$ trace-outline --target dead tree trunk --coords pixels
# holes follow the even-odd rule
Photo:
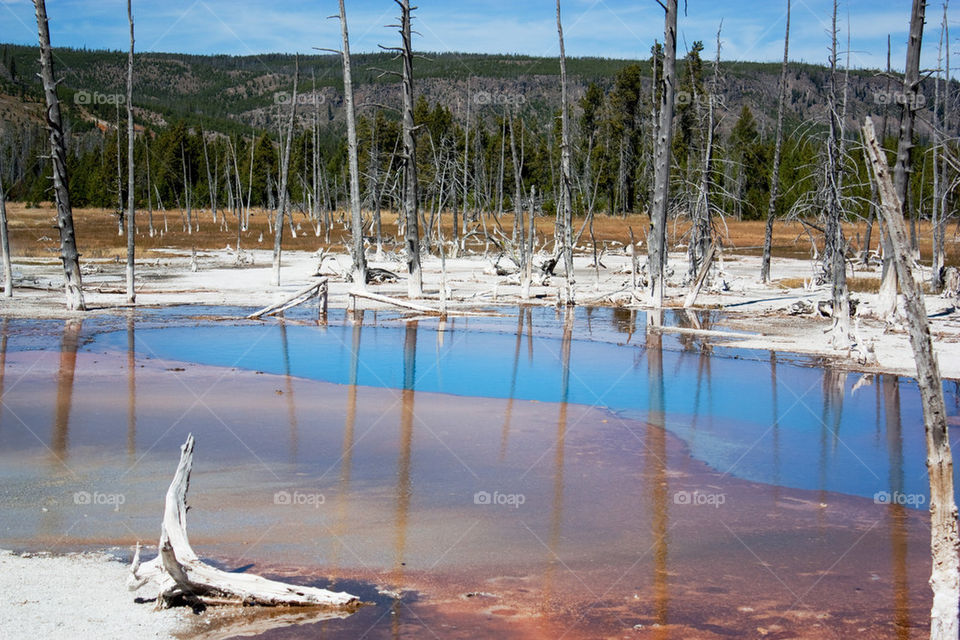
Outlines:
[[[556,2],[556,13],[559,42],[561,78],[561,176],[562,184],[560,221],[562,225],[562,245],[564,261],[566,282],[566,303],[569,307],[575,304],[574,291],[575,282],[573,256],[571,151],[570,146],[569,117],[569,109],[567,95],[566,60],[561,15],[560,0]]]
[[[353,282],[356,287],[364,288],[366,284],[366,262],[363,237],[363,223],[361,212],[359,178],[358,147],[349,43],[349,39],[344,0],[339,0],[339,10],[343,48],[341,53],[343,68],[344,95],[347,121],[348,147],[350,178],[351,221],[352,225]]]
[[[127,205],[127,253],[126,276],[126,294],[129,303],[135,303],[135,235],[136,231],[135,214],[134,136],[134,126],[132,100],[133,90],[134,38],[134,24],[132,12],[132,0],[127,0],[128,18],[130,33],[130,45],[127,68],[127,91],[126,95],[127,115],[128,184]]]
[[[403,120],[402,124],[404,153],[404,191],[403,198],[405,229],[405,243],[408,271],[408,297],[419,298],[423,296],[423,288],[420,258],[418,183],[416,160],[416,144],[414,136],[413,61],[411,27],[411,9],[409,0],[395,0],[401,9],[401,20],[400,31],[402,39],[402,48],[401,53],[403,66],[402,79]]]
[[[124,233],[125,215],[123,197],[122,170],[121,145],[120,110],[120,106],[119,101],[115,102],[116,114],[116,174],[117,204],[117,214],[118,236],[122,237]]]
[[[3,165],[0,163],[0,251],[2,251],[4,280],[4,297],[13,297],[12,265],[11,261],[8,228],[6,205],[6,194],[3,182]]]
[[[149,134],[145,133],[144,137],[146,166],[147,180],[146,190],[148,202],[148,227],[149,237],[154,237],[153,213],[152,200],[151,172],[150,165],[149,138]]]
[[[281,165],[280,187],[279,187],[277,216],[274,225],[273,278],[275,286],[280,286],[280,278],[282,243],[284,224],[284,218],[288,204],[287,189],[290,153],[296,114],[299,73],[299,60],[298,55],[295,59],[295,73],[290,115],[288,123],[286,137]]]
[[[943,96],[941,95],[939,74],[936,80],[936,97],[934,111],[942,113],[940,122],[935,124],[935,137],[936,143],[933,150],[933,203],[931,221],[933,239],[932,246],[932,263],[931,284],[934,291],[938,292],[942,289],[944,266],[944,224],[947,211],[946,204],[948,188],[946,171],[947,161],[939,156],[946,153],[945,141],[947,137],[950,80],[949,63],[948,0],[943,2],[943,12],[938,59],[938,68],[942,68],[944,44],[946,41],[946,69]]]
[[[140,549],[138,545],[130,571],[128,586],[132,592],[151,582],[158,586],[157,603],[165,608],[182,601],[192,605],[295,606],[318,606],[344,611],[354,611],[359,605],[358,599],[351,594],[269,580],[253,574],[226,572],[202,562],[190,545],[186,529],[186,516],[188,509],[186,501],[193,461],[194,439],[191,434],[181,448],[181,457],[171,485],[167,491],[157,558],[145,564],[140,564]]]
[[[661,95],[655,154],[654,181],[654,190],[648,241],[648,260],[650,304],[657,308],[662,307],[665,283],[665,268],[667,260],[666,225],[667,212],[669,207],[669,185],[671,165],[676,76],[675,68],[676,60],[677,0],[667,0],[663,4],[665,11],[665,41],[663,51],[663,89]]]
[[[218,173],[215,169],[212,173],[210,169],[208,147],[206,137],[204,132],[201,128],[201,137],[203,146],[205,166],[207,177],[208,193],[210,200],[212,221],[215,225],[217,222],[217,204],[216,200],[217,190],[217,185],[214,176],[218,177]]]
[[[891,243],[893,256],[904,297],[909,334],[917,368],[917,378],[923,408],[930,493],[932,570],[930,582],[933,593],[930,630],[930,640],[956,640],[958,636],[958,602],[960,598],[960,567],[958,561],[957,509],[954,497],[952,457],[941,378],[937,359],[933,349],[922,290],[913,277],[913,255],[909,248],[902,207],[891,179],[884,152],[878,143],[872,120],[868,116],[862,130],[881,197],[883,217]]]
[[[710,193],[712,187],[713,159],[716,130],[715,97],[718,93],[721,46],[721,30],[718,29],[716,41],[717,50],[714,65],[711,91],[707,97],[708,105],[703,161],[697,200],[694,206],[694,213],[688,251],[691,282],[696,284],[701,266],[713,246]],[[701,108],[698,103],[697,110]]]
[[[382,257],[382,236],[381,203],[380,166],[379,168],[380,154],[378,143],[377,130],[378,114],[374,113],[371,122],[370,167],[371,196],[373,212],[373,228],[376,238],[376,254],[378,260]]]
[[[789,42],[791,11],[791,0],[787,0],[787,10],[783,60],[781,70],[778,101],[778,106],[775,147],[771,174],[770,193],[765,231],[761,271],[761,281],[767,284],[770,280],[770,274],[772,243],[772,237],[780,184],[780,169],[782,154],[783,130],[789,50]]]
[[[837,42],[837,0],[833,0],[832,45],[830,59],[830,79],[828,97],[829,130],[827,144],[826,186],[827,190],[827,218],[825,226],[825,248],[824,252],[825,268],[832,286],[833,346],[838,349],[848,348],[850,344],[850,328],[849,295],[846,279],[846,243],[842,229],[843,209],[841,194],[843,151],[842,137],[843,133],[842,115],[838,112],[836,82]]]
[[[920,74],[919,69],[926,4],[926,0],[913,0],[905,70],[902,91],[902,112],[896,163],[894,169],[894,182],[903,217],[907,218],[907,193],[912,164],[913,135],[915,120],[915,111],[919,108],[920,92]],[[897,285],[898,271],[894,268],[892,250],[887,237],[884,256],[883,279],[880,296],[880,313],[890,321],[895,317],[897,306]]]
[[[66,305],[68,310],[85,310],[85,306],[79,260],[75,237],[69,189],[66,142],[63,131],[61,112],[54,72],[45,0],[34,0],[38,30],[40,52],[41,74],[47,108],[46,117],[51,146],[51,157],[55,199],[57,210],[57,221],[60,235],[61,255],[64,270],[65,282]]]
[[[527,229],[524,232],[522,237],[524,241],[521,250],[523,260],[521,278],[521,299],[528,300],[530,296],[530,289],[532,282],[533,260],[533,253],[535,238],[536,186],[531,186],[530,191],[529,208]],[[521,229],[523,224],[521,219]]]
[[[514,213],[515,219],[514,226],[514,240],[519,234],[519,242],[521,249],[520,269],[522,273],[525,268],[525,244],[524,240],[525,236],[523,217],[523,206],[522,199],[523,191],[520,160],[517,154],[517,150],[512,113],[508,109],[510,145],[514,177]]]
[[[880,205],[877,189],[875,182],[871,181],[871,207],[864,238],[861,260],[864,265],[869,265],[870,251],[872,240],[874,218],[877,214]],[[890,96],[891,68],[891,39],[888,33],[887,42],[886,71],[886,95]],[[889,100],[885,101],[882,125],[882,129],[880,133],[880,141],[883,145],[887,134],[887,122],[889,114]],[[869,158],[865,156],[868,165],[869,163]],[[865,148],[863,153],[866,154]]]
[[[191,236],[193,229],[192,224],[192,188],[190,182],[191,178],[188,175],[188,166],[186,160],[184,143],[181,140],[181,154],[183,178],[184,199],[184,203],[186,211],[186,216],[184,220],[183,216],[183,212],[181,211],[183,229]]]

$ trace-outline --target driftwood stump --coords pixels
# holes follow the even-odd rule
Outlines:
[[[258,575],[230,573],[211,567],[200,560],[190,545],[186,532],[187,494],[193,459],[194,439],[191,434],[182,446],[179,465],[166,495],[158,557],[141,565],[139,542],[131,567],[128,586],[133,592],[150,583],[157,585],[157,607],[167,607],[179,604],[203,605],[317,606],[349,614],[359,606],[359,599],[350,594],[268,580]]]

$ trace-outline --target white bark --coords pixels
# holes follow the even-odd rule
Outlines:
[[[128,585],[132,591],[150,583],[158,585],[157,605],[166,607],[181,601],[208,605],[315,606],[353,611],[361,603],[351,594],[273,581],[253,574],[229,573],[212,567],[202,562],[190,545],[186,530],[186,500],[193,460],[194,439],[191,434],[181,448],[181,458],[173,480],[166,494],[158,558],[141,565],[139,544],[133,561]]]
[[[291,111],[288,123],[286,139],[281,164],[280,189],[277,215],[274,226],[275,238],[273,256],[273,279],[276,286],[280,286],[280,276],[284,217],[288,206],[287,187],[290,154],[294,128],[298,98],[299,60],[297,55],[295,64],[296,68],[291,104]]]
[[[2,252],[4,280],[4,297],[13,297],[12,263],[11,261],[9,241],[6,205],[6,193],[4,189],[2,172],[3,168],[0,164],[0,252]]]
[[[67,150],[63,129],[61,112],[54,72],[45,0],[34,0],[37,21],[40,50],[41,75],[47,110],[46,115],[51,147],[51,157],[55,199],[65,280],[66,306],[68,310],[85,310],[79,259],[75,238],[67,168]]]
[[[363,238],[363,224],[361,212],[358,159],[358,147],[352,78],[349,39],[344,0],[339,0],[339,6],[343,49],[341,53],[343,69],[344,95],[347,121],[348,149],[350,180],[351,222],[352,226],[353,282],[356,287],[363,289],[366,285],[366,262]],[[376,126],[375,121],[372,126]]]
[[[930,583],[933,593],[930,627],[930,640],[956,640],[958,636],[958,616],[960,610],[960,563],[958,557],[957,509],[954,497],[952,455],[939,364],[933,349],[923,292],[913,273],[913,253],[909,248],[901,204],[890,176],[885,154],[877,141],[872,120],[868,116],[863,128],[863,134],[881,197],[883,217],[892,249],[892,255],[903,292],[910,340],[917,368],[917,380],[923,409],[930,496],[932,569]]]
[[[561,111],[561,199],[562,243],[566,282],[566,302],[568,306],[575,304],[574,291],[575,280],[573,258],[572,213],[572,190],[571,157],[569,125],[569,109],[567,97],[566,63],[561,14],[560,0],[556,2],[556,14],[560,53],[561,83],[561,98],[562,102]]]
[[[665,287],[665,269],[667,257],[666,234],[666,221],[669,204],[670,179],[673,133],[673,120],[675,105],[676,74],[675,70],[676,56],[677,18],[678,4],[677,0],[665,0],[665,33],[663,69],[663,88],[656,134],[654,189],[648,244],[648,260],[650,304],[656,308],[662,307]]]
[[[127,91],[126,96],[127,114],[128,160],[127,164],[128,172],[128,193],[126,218],[127,236],[126,293],[128,302],[135,303],[135,234],[136,230],[135,217],[135,187],[134,164],[134,127],[132,102],[134,51],[134,25],[131,0],[127,0],[128,17],[130,33],[130,46],[127,69]],[[119,147],[119,130],[118,132],[118,149]]]

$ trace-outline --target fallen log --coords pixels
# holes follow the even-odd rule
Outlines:
[[[648,331],[658,333],[670,333],[708,337],[729,338],[740,339],[760,337],[768,337],[764,333],[740,333],[727,331],[699,329],[671,326],[666,326],[648,325]]]
[[[326,313],[327,307],[326,299],[327,295],[328,280],[324,278],[303,289],[298,291],[291,296],[280,302],[269,306],[247,316],[247,319],[258,319],[266,315],[274,315],[304,303],[317,296],[321,296],[323,312]]]
[[[705,260],[704,260],[697,278],[684,302],[684,308],[689,309],[694,306],[711,267],[717,251],[717,244],[711,244],[710,250]]]
[[[131,567],[127,585],[133,592],[151,582],[158,586],[157,606],[163,608],[179,604],[202,605],[314,606],[349,612],[355,610],[360,604],[358,598],[347,593],[274,581],[253,574],[227,573],[202,562],[191,547],[186,530],[186,498],[193,461],[194,439],[191,434],[181,448],[180,462],[166,495],[158,557],[147,563],[141,565],[139,543]]]
[[[363,298],[408,309],[425,313],[440,315],[444,315],[440,310],[430,307],[374,293],[359,290],[348,292],[352,298]]]

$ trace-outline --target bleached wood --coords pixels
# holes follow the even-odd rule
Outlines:
[[[53,64],[53,58],[45,0],[34,0],[40,50],[41,77],[46,105],[46,122],[51,148],[51,163],[57,219],[60,237],[60,258],[63,264],[66,300],[66,309],[73,311],[86,311],[82,287],[82,279],[74,228],[67,167],[67,145]]]
[[[326,296],[328,280],[325,278],[298,291],[289,297],[280,302],[273,304],[247,316],[247,319],[258,319],[263,316],[267,315],[271,315],[304,303],[313,297],[319,295]],[[324,302],[324,310],[326,310],[326,305]]]
[[[712,244],[710,250],[705,259],[692,289],[686,298],[684,304],[684,308],[688,309],[694,306],[697,298],[702,288],[711,267],[717,251],[717,244]]]
[[[352,291],[348,294],[354,298],[364,298],[379,302],[426,313],[437,314],[441,314],[441,310],[430,307],[365,291]]]
[[[359,600],[351,594],[269,580],[253,574],[227,573],[203,563],[190,545],[186,529],[186,499],[193,462],[194,439],[191,433],[181,448],[181,456],[175,475],[167,492],[159,548],[160,554],[157,561],[141,565],[138,550],[131,568],[130,585],[142,586],[150,582],[157,583],[159,590],[157,598],[158,606],[167,606],[179,600],[210,605],[317,606],[349,611],[359,606]]]
[[[957,508],[954,496],[952,454],[939,364],[933,347],[922,290],[913,273],[913,253],[909,249],[902,205],[890,175],[885,153],[879,145],[872,120],[868,116],[863,127],[863,135],[881,198],[881,211],[892,249],[894,264],[904,297],[904,310],[917,369],[917,381],[922,401],[930,494],[932,572],[929,583],[933,592],[930,626],[930,640],[956,640],[960,631],[958,620],[960,597],[960,562],[958,554]]]

